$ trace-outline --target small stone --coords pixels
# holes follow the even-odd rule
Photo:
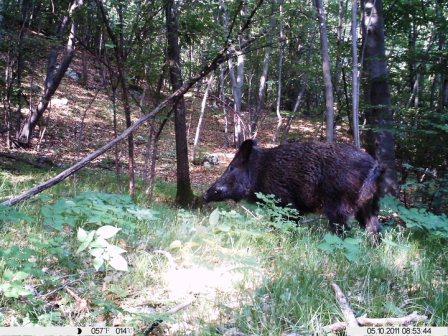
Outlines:
[[[81,74],[80,74],[74,70],[70,68],[69,67],[64,75],[76,81],[80,81],[81,77]]]
[[[230,328],[232,329],[228,329],[223,335],[224,336],[245,336],[245,334],[240,331],[236,328]]]

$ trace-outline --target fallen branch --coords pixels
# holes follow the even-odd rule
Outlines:
[[[356,318],[357,322],[359,326],[377,326],[396,325],[400,325],[405,326],[416,323],[426,321],[428,318],[424,315],[419,315],[416,311],[410,314],[402,317],[394,318],[376,318],[360,317]],[[336,322],[336,323],[326,326],[323,328],[325,332],[329,333],[330,332],[336,333],[337,332],[341,332],[346,330],[348,326],[346,322]]]
[[[168,315],[172,315],[186,308],[191,305],[194,301],[194,298],[190,300],[185,302],[177,305],[169,310],[164,314]],[[163,323],[163,319],[159,319],[154,322],[144,331],[144,335],[147,336],[158,326],[162,323]]]
[[[410,324],[419,322],[423,322],[427,320],[427,316],[423,315],[419,315],[416,311],[406,316],[397,318],[375,318],[361,317],[357,318],[359,324],[363,326],[371,326],[394,325],[403,325],[405,326]]]
[[[11,153],[0,153],[0,157],[2,157],[13,160],[22,162],[40,169],[47,168],[54,165],[51,161],[45,158],[41,159],[42,163],[38,161],[33,161],[24,157],[20,156],[17,156]]]
[[[338,285],[334,283],[332,285],[336,298],[343,314],[346,322],[338,322],[324,327],[323,330],[327,333],[333,333],[345,331],[346,329],[361,326],[374,326],[397,325],[401,325],[405,326],[414,323],[426,321],[427,317],[423,315],[419,315],[416,311],[411,314],[403,317],[393,318],[369,318],[364,316],[356,318],[354,313],[350,306],[346,297]]]
[[[3,202],[2,205],[11,206],[24,201],[57,184],[83,168],[89,163],[103,154],[120,142],[127,138],[133,132],[171,103],[175,103],[182,96],[196,83],[213,71],[222,63],[235,55],[235,51],[230,49],[231,43],[228,41],[224,47],[209,64],[199,74],[192,78],[169,96],[150,112],[139,119],[114,139],[99,149],[88,155],[72,166],[54,177],[43,183],[24,192],[20,195],[12,198]],[[256,5],[254,10],[250,14],[239,33],[242,34],[248,27],[256,11],[264,1],[259,0]],[[249,39],[241,48],[246,48],[256,39]]]
[[[349,327],[354,327],[358,326],[358,323],[354,313],[350,306],[346,297],[340,288],[337,284],[333,283],[332,286],[334,291],[336,295],[336,298],[338,302],[344,316],[344,318],[346,322]]]

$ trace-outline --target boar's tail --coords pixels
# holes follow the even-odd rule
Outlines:
[[[372,198],[381,196],[381,185],[383,180],[383,176],[385,171],[385,167],[381,165],[376,162],[369,172],[367,177],[364,182],[359,192],[358,203],[360,206],[371,200]]]

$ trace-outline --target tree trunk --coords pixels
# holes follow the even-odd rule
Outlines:
[[[268,44],[265,50],[265,52],[262,69],[262,73],[260,77],[258,93],[257,103],[255,111],[251,119],[251,135],[255,136],[257,132],[258,121],[264,109],[264,104],[266,92],[266,84],[268,76],[269,65],[271,52],[271,46],[273,34],[272,33],[268,35]],[[269,28],[269,32],[274,32],[276,22],[274,13],[272,13]]]
[[[365,57],[363,62],[364,72],[366,79],[365,94],[367,103],[369,107],[365,113],[368,125],[370,129],[366,134],[366,142],[368,152],[375,157],[386,167],[384,187],[385,191],[393,194],[397,194],[397,181],[395,165],[395,143],[392,131],[393,123],[393,113],[391,107],[391,101],[388,80],[388,73],[385,55],[385,45],[384,24],[382,10],[382,0],[363,0],[363,20],[362,24],[363,40],[365,51]]]
[[[175,113],[175,128],[176,148],[177,170],[177,187],[176,202],[183,206],[191,206],[194,198],[190,183],[189,166],[186,130],[186,120],[185,116],[186,112],[185,102],[182,95],[176,102]],[[175,4],[174,0],[166,0],[165,4],[166,20],[167,55],[167,60],[169,65],[170,79],[173,90],[175,92],[182,87],[183,83],[180,64],[180,51],[178,33],[178,14],[175,8]]]
[[[205,110],[209,91],[213,82],[213,74],[211,74],[208,81],[204,94],[201,105],[201,109],[197,127],[196,130],[193,146],[192,152],[192,156],[193,162],[196,158],[197,150],[198,144],[199,146],[200,135],[203,125]]]
[[[96,2],[100,11],[103,22],[108,33],[108,35],[112,42],[117,65],[118,81],[121,87],[122,99],[123,108],[126,122],[126,127],[129,128],[132,124],[129,97],[129,90],[127,82],[125,65],[126,61],[126,55],[124,43],[124,27],[123,16],[121,3],[118,4],[117,9],[120,24],[119,39],[116,36],[110,25],[105,9],[101,0],[96,0]],[[135,172],[134,149],[133,133],[128,134],[128,163],[129,185],[129,193],[134,199],[135,195]]]
[[[283,134],[281,134],[281,142],[285,142],[287,140],[288,136],[292,123],[295,118],[299,116],[300,113],[299,113],[301,106],[303,102],[303,97],[305,93],[306,89],[307,79],[305,78],[302,85],[293,108],[292,114],[288,117],[284,130]]]
[[[240,50],[237,54],[237,74],[236,81],[234,89],[235,103],[235,117],[234,122],[235,132],[234,130],[235,136],[235,146],[238,147],[243,142],[245,138],[243,126],[242,113],[241,109],[242,101],[242,97],[244,78],[244,72],[245,56]]]
[[[237,72],[235,75],[233,60],[229,58],[228,61],[229,75],[231,80],[232,90],[234,101],[234,144],[237,148],[244,140],[244,138],[241,115],[242,93],[242,89],[244,78],[244,62],[245,58],[241,50],[236,50],[237,60]],[[229,33],[230,25],[228,17],[227,10],[225,6],[224,0],[220,0],[220,7],[224,24],[225,29],[227,33]],[[240,39],[240,44],[242,42]]]
[[[326,136],[327,142],[332,143],[334,140],[334,107],[333,88],[331,76],[331,68],[329,52],[329,45],[327,31],[326,20],[326,16],[324,7],[323,0],[314,0],[316,8],[319,25],[321,45],[322,62],[324,82],[325,84],[326,110]]]
[[[282,84],[282,78],[283,60],[284,42],[283,19],[283,6],[284,0],[279,0],[280,24],[279,23],[280,29],[279,37],[280,43],[279,51],[278,76],[277,99],[276,108],[277,122],[277,126],[274,137],[274,144],[278,141],[280,134],[279,134],[282,126],[282,122],[283,122],[280,108],[281,108]]]
[[[73,58],[75,50],[75,40],[77,29],[77,23],[73,16],[74,12],[78,10],[83,5],[83,0],[75,0],[70,8],[68,16],[64,18],[61,24],[61,31],[70,17],[72,19],[72,23],[65,53],[62,59],[60,66],[55,71],[55,66],[57,58],[57,53],[54,48],[50,53],[47,75],[45,82],[45,88],[44,93],[36,107],[31,110],[29,115],[23,124],[17,138],[19,143],[24,146],[29,146],[33,133],[35,127],[47,108],[50,101],[59,86],[60,83]]]
[[[0,1],[0,46],[2,45],[3,41],[4,21],[4,13],[3,15],[4,7],[4,1]]]
[[[360,142],[359,119],[359,81],[358,58],[358,9],[358,0],[352,0],[352,49],[353,61],[352,84],[352,110],[353,132],[354,143],[357,148],[361,148]]]
[[[222,102],[224,119],[224,129],[226,145],[227,147],[230,146],[229,136],[228,131],[228,117],[227,108],[225,102],[225,66],[221,64],[220,71],[220,98]]]
[[[441,56],[445,50],[446,46],[446,30],[443,28],[446,27],[446,18],[443,11],[444,0],[436,0],[436,4],[435,8],[438,25],[438,51]],[[442,113],[444,108],[448,103],[448,79],[444,71],[442,71],[438,74],[436,74],[436,79],[438,76],[439,92],[438,107],[438,111]],[[448,61],[446,57],[440,56],[438,62],[441,69],[448,69]]]

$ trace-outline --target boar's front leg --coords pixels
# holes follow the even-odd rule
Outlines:
[[[330,226],[331,231],[335,234],[342,236],[347,229],[347,222],[350,216],[350,209],[346,204],[342,203],[332,203],[325,205],[324,210],[325,214],[329,220]]]
[[[376,240],[381,229],[381,225],[378,219],[379,207],[379,203],[378,199],[373,199],[367,203],[362,206],[356,213],[356,217],[361,227],[365,228],[370,235]]]

